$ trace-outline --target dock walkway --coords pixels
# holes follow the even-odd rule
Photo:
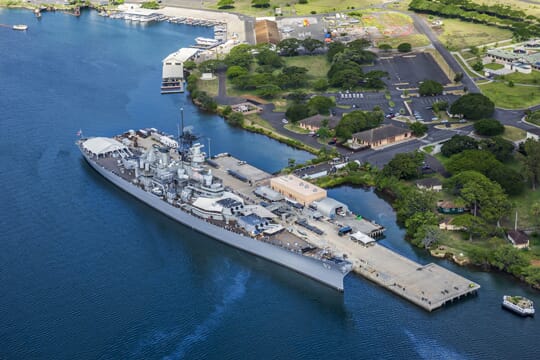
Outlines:
[[[338,236],[341,218],[337,217],[335,221],[310,219],[307,222],[323,232],[318,234],[307,229],[297,222],[304,214],[298,214],[283,222],[283,226],[293,233],[305,234],[302,238],[318,248],[327,249],[338,255],[346,255],[349,261],[353,263],[353,271],[428,311],[432,311],[454,301],[471,294],[475,294],[481,286],[434,263],[422,265],[403,256],[379,244],[370,244],[366,246],[353,241],[350,236]],[[249,203],[259,202],[253,195],[253,191],[257,185],[268,180],[272,175],[267,173],[231,156],[224,156],[213,160],[220,167],[213,170],[214,174],[223,179],[226,186],[233,188]],[[233,170],[243,175],[249,182],[244,182],[228,175],[226,170]],[[362,220],[355,220],[357,229],[363,223],[362,231],[369,231],[374,225]]]

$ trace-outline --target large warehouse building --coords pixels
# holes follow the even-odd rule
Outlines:
[[[306,205],[318,200],[325,198],[327,195],[326,190],[305,181],[294,175],[286,175],[284,176],[277,177],[270,179],[270,187],[284,196],[301,204]]]

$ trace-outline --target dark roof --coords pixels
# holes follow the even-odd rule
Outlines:
[[[528,129],[527,132],[528,132],[535,135],[540,136],[540,128],[539,128],[533,127],[535,128]]]
[[[412,130],[399,127],[392,125],[386,125],[380,127],[360,132],[353,134],[352,137],[365,142],[371,143],[386,139],[392,137],[412,132],[410,131]]]
[[[415,182],[418,186],[419,185],[426,187],[430,187],[442,185],[442,183],[439,179],[435,178],[426,178],[424,179],[420,179]]]
[[[316,115],[300,120],[300,123],[307,125],[315,126],[320,127],[322,126],[322,122],[324,119],[328,119],[328,128],[332,129],[336,127],[339,122],[339,118],[334,116],[317,114]]]
[[[230,208],[238,206],[242,206],[242,203],[234,199],[230,198],[225,198],[217,201],[217,203],[221,205],[226,208]]]
[[[524,245],[528,243],[529,241],[529,237],[523,232],[519,230],[511,230],[507,231],[507,236],[512,239],[511,241],[516,245]]]

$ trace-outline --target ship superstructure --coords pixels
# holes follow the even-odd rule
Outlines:
[[[217,171],[215,161],[207,159],[203,144],[196,143],[185,149],[179,141],[155,129],[145,129],[137,131],[131,130],[114,138],[98,137],[78,140],[78,144],[83,155],[93,168],[116,185],[157,210],[178,221],[218,240],[286,267],[319,281],[340,291],[344,290],[343,279],[352,269],[352,264],[341,254],[335,254],[327,248],[320,248],[309,242],[308,232],[314,232],[313,236],[325,236],[324,231],[308,224],[312,210],[306,208],[298,209],[290,199],[278,197],[272,204],[256,201],[235,185],[242,175],[232,170],[220,171],[220,176],[215,176],[213,170]],[[258,188],[249,181],[246,187],[254,194]],[[241,166],[246,162],[236,161]]]

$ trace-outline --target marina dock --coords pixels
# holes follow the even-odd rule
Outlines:
[[[368,242],[354,241],[353,236],[340,236],[338,229],[343,225],[340,219],[331,220],[310,218],[305,209],[299,211],[284,224],[290,233],[299,234],[304,240],[313,245],[346,256],[349,261],[353,263],[353,271],[371,281],[398,295],[429,312],[465,297],[475,294],[481,286],[434,263],[422,265],[376,243],[374,239]],[[257,186],[267,184],[272,175],[227,154],[214,157],[211,161],[214,174],[222,179],[225,185],[230,186],[249,203],[257,203],[261,200],[255,196],[253,191]],[[355,221],[355,227],[365,234],[376,231],[382,231],[381,226],[363,218]],[[314,229],[321,230],[316,232],[305,226],[305,218]]]

